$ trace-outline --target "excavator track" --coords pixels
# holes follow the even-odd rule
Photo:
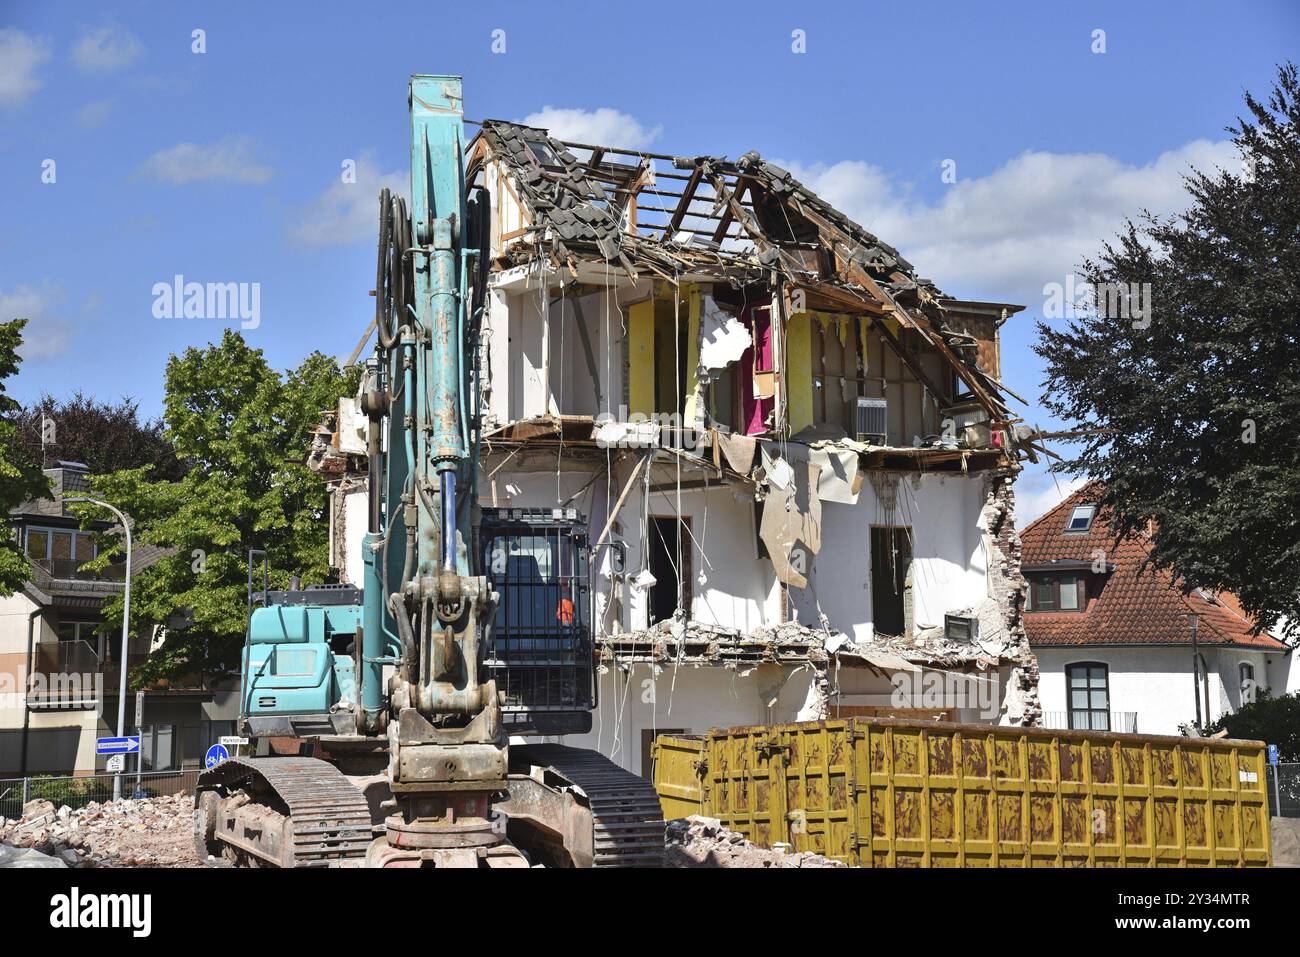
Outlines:
[[[651,868],[663,866],[665,822],[658,795],[651,782],[624,769],[595,751],[554,744],[529,744],[511,746],[511,765],[526,764],[545,768],[571,782],[585,798],[593,819],[593,863],[594,867]]]
[[[279,758],[232,758],[200,774],[196,798],[195,840],[200,857],[205,858],[225,845],[236,849],[238,857],[254,857],[259,866],[304,867],[350,866],[360,864],[373,838],[371,815],[364,796],[334,765],[313,758],[287,757]]]

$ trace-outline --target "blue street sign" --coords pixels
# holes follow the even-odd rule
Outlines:
[[[205,767],[210,768],[214,767],[229,758],[229,753],[226,747],[220,744],[213,744],[207,751],[205,757]]]
[[[1279,764],[1279,755],[1278,746],[1274,744],[1269,744],[1267,747],[1267,756],[1268,764],[1275,766]]]
[[[131,753],[139,753],[141,745],[141,737],[137,736],[113,737],[105,737],[97,738],[96,751],[97,755]]]

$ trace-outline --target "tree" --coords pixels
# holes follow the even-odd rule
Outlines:
[[[161,419],[140,421],[137,402],[125,397],[115,403],[98,401],[77,390],[71,398],[61,402],[44,393],[38,402],[20,411],[15,419],[20,444],[26,459],[41,462],[43,451],[48,464],[59,459],[82,462],[94,473],[99,474],[146,465],[153,466],[152,477],[169,480],[179,479],[185,470],[164,434],[165,428]],[[54,422],[54,442],[42,448],[42,419]]]
[[[313,352],[297,369],[282,375],[271,369],[260,350],[250,348],[239,333],[228,329],[219,344],[171,356],[165,372],[165,433],[187,469],[177,481],[157,480],[146,466],[93,477],[94,490],[132,517],[136,542],[169,550],[133,583],[132,626],[138,632],[155,623],[170,624],[163,645],[131,677],[134,686],[188,674],[230,672],[237,667],[245,629],[248,549],[267,551],[273,586],[284,587],[295,572],[306,582],[322,582],[328,573],[326,493],[322,480],[304,465],[311,431],[323,411],[356,389],[359,370],[343,371],[332,358]],[[104,608],[106,621],[121,615],[120,595]]]
[[[1093,289],[1092,309],[1058,332],[1039,321],[1035,351],[1046,360],[1044,405],[1060,419],[1097,429],[1053,469],[1104,482],[1098,502],[1109,510],[1117,539],[1151,528],[1151,565],[1172,571],[1186,585],[1233,592],[1262,628],[1282,622],[1289,637],[1300,633],[1300,444],[1295,437],[1300,415],[1300,330],[1295,312],[1300,301],[1300,83],[1295,65],[1286,64],[1266,105],[1245,94],[1249,116],[1228,129],[1243,156],[1242,169],[1190,173],[1184,178],[1193,206],[1178,217],[1157,217],[1145,212],[1080,270]]]
[[[1261,690],[1256,700],[1243,706],[1235,713],[1225,714],[1206,728],[1206,735],[1225,730],[1231,738],[1260,741],[1278,746],[1280,762],[1300,762],[1300,691],[1273,698],[1266,690]]]
[[[0,323],[0,508],[5,514],[26,500],[46,496],[49,492],[49,484],[37,463],[24,456],[16,427],[13,420],[20,407],[17,401],[7,393],[5,382],[17,372],[21,361],[17,351],[22,342],[22,332],[27,320],[16,319]],[[8,596],[18,589],[31,575],[30,564],[16,541],[10,536],[0,536],[0,596]]]

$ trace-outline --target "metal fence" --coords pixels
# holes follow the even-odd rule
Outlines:
[[[1124,732],[1137,734],[1138,716],[1137,712],[1099,712],[1080,710],[1078,711],[1044,711],[1042,717],[1042,727],[1063,730],[1067,729]]]
[[[194,792],[200,769],[186,771],[146,772],[139,774],[68,776],[35,776],[24,778],[0,779],[0,817],[15,819],[21,817],[24,804],[37,799],[49,800],[57,807],[66,805],[75,810],[94,802],[103,803],[113,800],[113,777],[121,777],[123,799],[144,798]]]
[[[1300,763],[1283,763],[1268,767],[1268,798],[1271,816],[1300,817]]]

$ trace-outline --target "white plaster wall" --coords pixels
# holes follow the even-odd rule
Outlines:
[[[555,298],[555,290],[544,290],[536,288],[494,289],[485,323],[491,372],[488,408],[496,422],[505,423],[547,414],[610,415],[625,420],[623,350],[626,325],[626,299],[634,292],[614,287],[578,298],[584,326],[587,331],[600,385],[599,402],[579,330],[574,298],[566,298],[549,305],[550,322],[544,321],[549,301]]]
[[[1137,732],[1152,734],[1178,734],[1179,725],[1195,721],[1191,649],[1185,646],[1158,648],[1035,648],[1040,670],[1040,695],[1044,711],[1067,711],[1065,666],[1074,662],[1097,661],[1109,665],[1111,712],[1137,712]],[[1237,663],[1246,659],[1255,663],[1257,682],[1273,681],[1278,673],[1277,661],[1271,670],[1266,658],[1282,658],[1248,650],[1209,648],[1202,652],[1210,672],[1201,678],[1209,684],[1210,722],[1240,706],[1240,693],[1237,687]],[[1200,695],[1203,703],[1207,691],[1203,682]]]
[[[691,617],[698,621],[746,630],[780,622],[779,592],[771,562],[758,559],[752,497],[742,489],[719,488],[683,490],[680,500],[680,514],[691,521]],[[620,512],[620,523],[628,554],[628,578],[632,579],[649,564],[648,537],[644,532],[647,498],[640,482]],[[625,627],[633,630],[645,627],[648,620],[648,592],[638,588],[631,588]],[[676,488],[666,491],[652,490],[649,495],[649,516],[671,517],[679,513]],[[663,475],[657,471],[655,484],[663,483]],[[684,473],[684,481],[694,477]]]
[[[1270,659],[1284,657],[1280,655],[1269,655],[1262,651],[1222,648],[1207,653],[1206,658],[1210,669],[1216,673],[1218,696],[1210,699],[1216,717],[1225,712],[1235,712],[1244,704],[1238,665],[1248,663],[1253,666],[1255,679],[1259,690],[1272,689],[1272,682],[1277,671],[1276,665],[1270,668]],[[1280,687],[1285,687],[1285,679]]]
[[[747,671],[711,666],[666,666],[655,677],[649,664],[638,664],[625,671],[613,667],[599,679],[599,705],[593,712],[591,733],[550,738],[570,746],[595,749],[628,770],[642,772],[642,739],[644,730],[682,729],[688,733],[703,733],[712,728],[794,721],[806,699],[813,675],[809,669],[763,664]]]
[[[987,596],[986,561],[980,517],[984,502],[984,482],[982,476],[942,476],[930,474],[919,477],[919,483],[906,476],[900,482],[893,512],[882,506],[869,479],[864,480],[857,505],[822,502],[822,549],[814,558],[811,594],[792,593],[801,606],[811,606],[813,622],[818,608],[827,615],[833,626],[850,634],[856,641],[872,638],[870,525],[910,525],[913,532],[913,581],[916,627],[942,626],[944,613],[973,606]]]
[[[1300,664],[1295,653],[1292,651],[1287,653],[1273,653],[1266,656],[1268,664],[1268,678],[1269,684],[1275,695],[1289,694],[1300,691]]]

